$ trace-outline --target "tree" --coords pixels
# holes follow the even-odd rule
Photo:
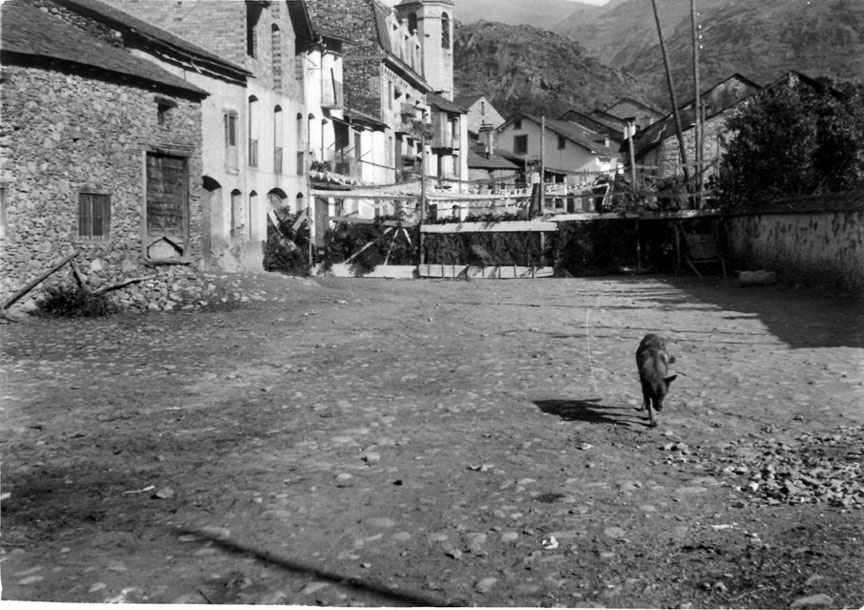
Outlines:
[[[727,122],[724,137],[725,153],[722,158],[718,188],[725,203],[732,206],[742,206],[772,197],[840,191],[864,187],[864,99],[861,88],[847,87],[844,93],[830,87],[812,87],[799,82],[794,85],[777,85],[745,103],[740,111]]]

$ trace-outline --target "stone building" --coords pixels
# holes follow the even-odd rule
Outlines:
[[[141,276],[151,278],[112,293],[121,301],[133,307],[168,309],[179,305],[185,296],[201,293],[193,268],[202,264],[202,103],[208,92],[130,53],[121,32],[48,0],[20,0],[2,4],[0,102],[3,121],[0,133],[0,256],[3,270],[0,289],[4,298],[69,254],[77,250],[76,266],[88,287],[97,288]],[[39,288],[71,281],[69,273],[56,273]],[[35,290],[22,304],[32,303],[40,294]]]
[[[716,171],[716,165],[723,152],[720,137],[724,128],[726,119],[738,104],[758,92],[760,86],[739,74],[735,74],[700,94],[700,100],[703,108],[704,126],[703,144],[704,158],[703,166],[706,179]],[[683,175],[683,167],[673,114],[670,114],[634,135],[633,142],[636,165],[656,178],[660,179]],[[681,106],[679,112],[688,159],[691,166],[695,161],[695,131],[696,116],[694,99]],[[626,161],[629,155],[621,154]],[[626,152],[627,142],[623,146]]]
[[[230,0],[180,0],[169,2],[158,0],[105,0],[114,9],[109,16],[116,24],[170,32],[178,49],[204,49],[209,61],[182,62],[175,53],[147,53],[143,56],[211,93],[202,108],[204,208],[210,222],[207,252],[207,267],[226,270],[261,271],[269,212],[274,208],[296,212],[307,207],[308,123],[303,90],[303,70],[297,70],[297,58],[313,40],[303,2],[246,2]],[[96,0],[59,0],[74,10],[90,10],[105,15],[104,4]]]
[[[482,132],[490,129],[494,130],[505,122],[504,118],[497,110],[488,98],[483,94],[472,94],[455,97],[453,101],[458,105],[466,109],[467,113],[466,118],[469,135],[469,141],[478,141]]]

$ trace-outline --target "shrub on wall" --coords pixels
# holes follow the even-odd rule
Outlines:
[[[278,227],[268,221],[267,232],[267,241],[265,247],[263,265],[265,270],[300,276],[307,275],[310,267],[309,258],[309,234],[308,223],[302,223],[295,231],[294,226],[299,214],[291,214],[287,212],[276,212]]]
[[[335,264],[343,263],[350,259],[354,275],[363,276],[382,264],[397,265],[411,265],[417,263],[417,246],[419,239],[419,231],[418,227],[387,226],[384,221],[392,221],[396,219],[382,217],[369,224],[339,222],[325,234],[325,269]]]

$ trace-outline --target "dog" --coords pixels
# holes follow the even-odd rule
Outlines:
[[[677,375],[669,376],[668,365],[675,362],[675,358],[667,353],[666,349],[667,341],[658,335],[652,333],[644,336],[636,352],[636,359],[643,395],[643,404],[640,410],[648,409],[649,427],[656,427],[656,413],[662,411],[664,399],[672,381],[676,379]]]

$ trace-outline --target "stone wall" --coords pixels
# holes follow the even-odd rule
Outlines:
[[[678,140],[673,131],[672,135],[664,140],[656,147],[653,160],[646,158],[646,164],[656,164],[658,178],[664,178],[682,175],[681,169],[682,165],[679,148]],[[704,163],[706,167],[715,162],[724,152],[720,145],[720,137],[724,130],[727,114],[720,114],[705,120],[703,141]],[[683,134],[685,147],[689,163],[694,167],[696,159],[695,128],[685,129]],[[711,167],[705,171],[706,179],[716,173],[716,168]]]
[[[57,62],[12,57],[4,60],[4,79],[0,96],[3,124],[0,134],[0,181],[5,192],[5,233],[0,243],[3,272],[0,282],[0,296],[3,300],[72,251],[78,250],[77,263],[91,289],[135,277],[153,277],[149,282],[132,285],[111,293],[114,298],[135,309],[166,309],[181,305],[181,292],[197,299],[208,291],[195,269],[201,261],[201,102],[186,93],[153,90],[152,85],[118,75]],[[186,150],[189,178],[185,265],[153,265],[145,257],[145,157],[147,150]],[[111,216],[108,237],[99,239],[79,237],[78,204],[81,191],[110,195]],[[43,289],[57,284],[73,282],[71,274],[65,268],[52,276],[19,305],[31,308]],[[160,126],[157,100],[174,104]]]
[[[294,62],[295,52],[295,34],[288,10],[280,2],[264,3],[255,3],[261,10],[255,30],[257,40],[255,57],[247,55],[247,2],[232,0],[180,0],[176,1],[154,0],[102,0],[127,13],[170,32],[212,52],[236,65],[244,67],[254,74],[257,82],[262,88],[273,89],[278,81],[274,77],[274,69],[278,74],[279,92],[292,97],[302,97],[302,81],[297,79]],[[272,25],[278,26],[280,34],[279,49],[273,49]],[[274,52],[280,54],[274,63]]]
[[[730,217],[726,223],[730,254],[738,268],[753,270],[763,269],[776,271],[785,278],[810,282],[834,284],[857,294],[864,294],[864,210],[854,210],[750,214]]]

